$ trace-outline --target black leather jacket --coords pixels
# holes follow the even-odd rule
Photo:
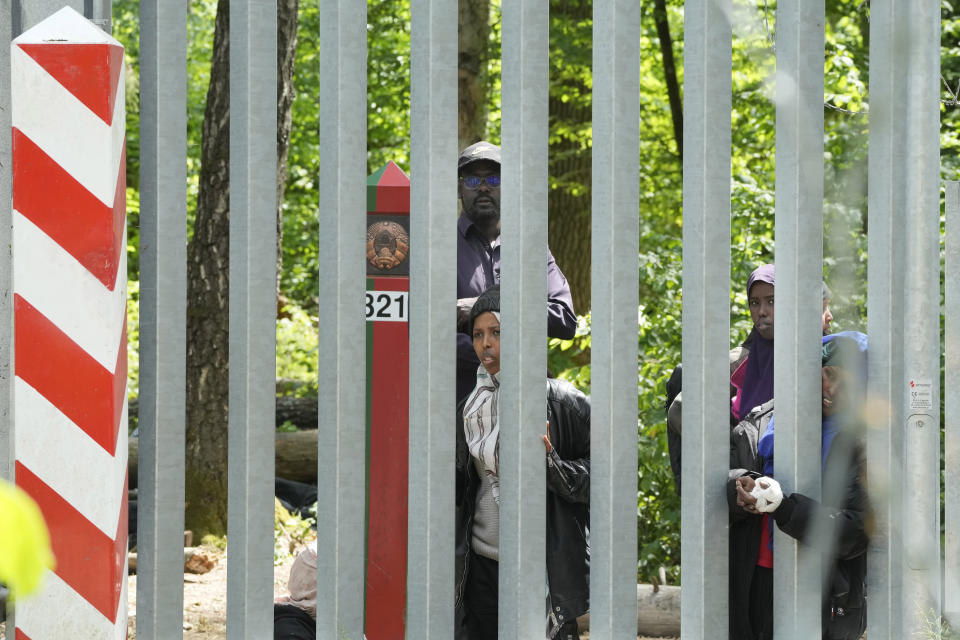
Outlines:
[[[547,537],[546,558],[551,606],[548,616],[548,637],[552,638],[562,624],[585,613],[589,608],[589,547],[587,536],[589,525],[590,463],[590,406],[588,398],[564,380],[547,379],[547,419],[550,423],[550,438],[553,450],[547,457],[546,471],[547,493],[546,533]],[[456,602],[460,607],[471,554],[472,521],[480,479],[466,446],[463,429],[462,406],[457,410],[456,483]]]

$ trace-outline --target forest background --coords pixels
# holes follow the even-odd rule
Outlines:
[[[640,223],[638,339],[638,580],[658,583],[662,566],[668,583],[680,582],[680,506],[668,463],[663,384],[681,357],[682,93],[701,89],[683,86],[683,3],[679,0],[653,0],[642,3],[641,58]],[[226,368],[228,182],[228,1],[191,0],[188,24],[188,215],[187,526],[199,534],[226,532],[226,375],[205,375]],[[317,395],[318,217],[319,124],[318,36],[320,15],[317,0],[278,0],[278,227],[282,232],[278,247],[277,393],[315,399]],[[548,342],[550,370],[590,393],[590,237],[592,6],[589,0],[550,0],[549,244],[571,287],[581,323],[575,340]],[[824,112],[824,275],[834,290],[835,328],[865,330],[869,39],[869,0],[833,0],[827,3]],[[748,273],[759,264],[774,261],[774,82],[776,1],[733,0],[731,345],[744,339],[750,327],[744,287]],[[368,175],[392,160],[409,173],[410,0],[368,0]],[[481,138],[500,142],[500,0],[460,0],[459,76],[461,148]],[[114,35],[125,45],[127,60],[127,163],[130,397],[138,394],[139,194],[139,1],[114,0]],[[959,180],[960,11],[954,0],[942,0],[941,179]]]

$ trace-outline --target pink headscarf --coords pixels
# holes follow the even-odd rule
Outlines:
[[[746,364],[746,369],[741,385],[741,392],[738,419],[742,419],[755,407],[763,404],[773,398],[774,390],[774,365],[773,361],[774,349],[773,340],[763,338],[754,328],[747,340],[749,344],[749,354]],[[747,287],[748,299],[753,285],[759,282],[764,282],[774,286],[774,264],[764,264],[753,271],[748,279]]]

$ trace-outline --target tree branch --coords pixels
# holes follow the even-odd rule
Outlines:
[[[665,78],[679,160],[682,166],[683,156],[683,110],[672,46],[672,38],[670,32],[666,9],[665,0],[655,0],[653,14],[657,29],[661,52]]]

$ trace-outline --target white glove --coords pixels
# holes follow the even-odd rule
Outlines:
[[[755,507],[757,511],[768,513],[774,512],[779,506],[783,498],[782,490],[779,484],[775,479],[765,476],[756,479],[751,495],[757,499]]]

